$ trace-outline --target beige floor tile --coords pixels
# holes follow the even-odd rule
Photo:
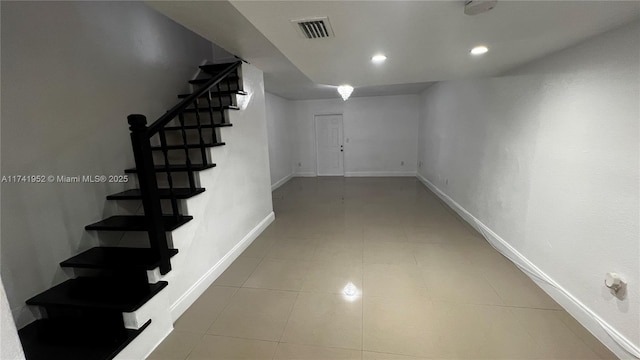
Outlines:
[[[377,352],[426,357],[442,357],[446,355],[434,340],[437,333],[436,318],[432,304],[429,300],[419,297],[408,297],[388,298],[370,297],[365,295],[363,299],[363,350]]]
[[[311,293],[299,293],[299,295],[281,340],[283,342],[362,350],[362,305],[360,297],[349,299],[342,295]]]
[[[209,329],[207,333],[218,335],[264,340],[279,341],[292,308],[296,299],[297,293],[293,292],[269,290],[240,288],[236,293],[229,304]]]
[[[434,233],[431,227],[406,226],[405,231],[407,237],[407,241],[415,243],[442,243],[445,241],[439,236],[434,236]]]
[[[423,360],[428,358],[423,358],[403,355],[393,354],[381,353],[377,352],[363,351],[362,354],[362,360]]]
[[[486,248],[481,250],[469,251],[464,251],[464,246],[462,249],[465,256],[467,256],[472,264],[476,267],[491,269],[496,269],[500,270],[507,269],[511,269],[516,266],[508,259],[501,254],[496,250],[492,248]]]
[[[231,287],[215,286],[211,286],[190,306],[174,324],[175,330],[204,334],[207,330],[227,305],[237,290],[237,288]]]
[[[314,346],[286,343],[280,343],[277,348],[273,360],[295,360],[299,359],[318,360],[329,360],[338,359],[361,360],[361,352],[357,350],[344,349]]]
[[[276,349],[278,343],[267,341],[234,338],[221,336],[205,335],[197,346],[191,353],[187,360],[217,360],[240,359],[252,360],[267,359],[271,359]]]
[[[274,192],[273,203],[277,218],[241,255],[231,266],[174,325],[176,329],[148,359],[159,360],[259,358],[292,359],[463,359],[611,359],[616,357],[562,309],[540,288],[415,179],[393,178],[295,178]],[[351,281],[359,292],[348,298],[343,289]]]
[[[381,220],[369,219],[374,223],[363,228],[363,238],[364,242],[374,241],[395,242],[407,242],[407,237],[406,237],[402,223],[399,222],[396,224],[379,225]]]
[[[275,240],[275,238],[272,238],[263,236],[259,236],[259,237],[255,239],[251,245],[239,256],[244,257],[248,257],[257,258],[261,259],[264,258]]]
[[[322,292],[340,294],[344,292],[345,287],[349,284],[353,284],[358,290],[362,290],[362,264],[358,263],[312,262],[309,266],[303,286],[301,291]]]
[[[364,296],[394,297],[417,296],[427,297],[428,293],[421,275],[420,270],[416,265],[404,264],[364,264],[363,279],[363,292]]]
[[[422,269],[422,275],[431,298],[435,301],[440,301],[477,304],[503,305],[502,300],[490,284],[481,273],[467,270],[451,270],[447,271],[428,269]]]
[[[531,279],[514,265],[509,268],[503,268],[499,266],[489,269],[485,268],[481,270],[487,280],[499,295],[505,305],[519,307],[524,307],[561,310],[563,308],[558,304],[548,295]]]
[[[322,240],[327,243],[335,242],[341,244],[349,244],[362,245],[363,239],[363,231],[362,227],[352,224],[347,220],[345,220],[345,225],[341,232],[334,233],[325,235]]]
[[[179,331],[174,330],[152,353],[146,360],[184,360],[195,347],[204,334]]]
[[[246,281],[259,264],[261,260],[257,258],[239,257],[215,280],[214,285],[231,286],[239,287]]]
[[[267,258],[285,260],[303,261],[304,260],[312,260],[315,253],[316,243],[315,239],[311,238],[300,238],[296,237],[290,238],[289,237],[285,238],[283,237],[276,240],[269,250],[266,255]]]
[[[268,259],[264,259],[244,284],[243,287],[284,290],[298,291],[302,288],[306,273],[309,266],[308,262]]]
[[[519,308],[509,308],[518,322],[522,324],[535,341],[542,352],[541,357],[547,359],[599,359],[600,357],[592,350],[572,331],[565,324],[562,320],[563,311]]]
[[[474,269],[469,258],[465,254],[461,247],[447,244],[413,244],[414,256],[418,265],[422,268],[432,270],[446,271],[460,269]]]
[[[507,359],[530,358],[541,358],[541,354],[534,340],[506,307],[465,304],[434,302],[434,306],[438,325],[437,340],[447,353],[457,358],[470,359]]]
[[[619,358],[613,353],[603,344],[586,329],[575,319],[569,314],[565,311],[561,311],[558,316],[563,323],[575,334],[592,350],[602,359],[613,360]]]
[[[413,254],[414,252],[412,244],[405,242],[391,242],[371,241],[365,243],[363,253],[363,262],[371,264],[410,264],[415,265],[416,261]]]
[[[350,240],[343,241],[335,239],[328,239],[324,238],[316,241],[316,250],[313,259],[314,261],[346,263],[361,263],[363,256],[363,248],[362,241],[348,241]]]

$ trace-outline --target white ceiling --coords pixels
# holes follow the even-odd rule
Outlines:
[[[502,1],[491,12],[474,16],[465,15],[463,11],[464,1],[231,1],[182,1],[150,2],[152,6],[171,18],[233,53],[249,61],[264,71],[267,90],[290,99],[337,98],[334,85],[348,83],[356,87],[353,96],[382,95],[419,92],[435,81],[494,75],[566,47],[640,17],[640,1]],[[335,34],[334,38],[310,40],[301,37],[289,20],[317,16],[328,16]],[[490,52],[482,57],[470,57],[468,50],[478,44],[488,45]],[[369,58],[380,51],[388,56],[387,63],[377,66],[369,62]]]

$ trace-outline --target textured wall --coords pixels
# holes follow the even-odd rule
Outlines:
[[[637,305],[640,300],[639,237],[639,220],[640,23],[636,22],[534,62],[497,78],[439,83],[424,91],[419,146],[420,175],[426,178],[496,233],[589,309],[637,346],[640,342],[640,310]],[[617,299],[603,286],[604,274],[611,271],[620,272],[630,284],[626,300]]]
[[[413,176],[416,171],[416,151],[418,143],[419,96],[415,95],[399,95],[397,96],[362,97],[351,98],[345,102],[341,99],[331,100],[312,100],[294,101],[295,110],[294,155],[294,172],[298,174],[311,175],[316,174],[315,122],[314,115],[327,114],[343,114],[345,170],[345,176]]]
[[[201,61],[211,58],[212,44],[139,2],[3,2],[1,18],[2,44],[1,92],[2,100],[2,175],[99,175],[120,174],[133,163],[126,115],[140,112],[153,121],[177,102],[176,95],[188,89],[186,81],[194,75]],[[93,235],[84,231],[84,226],[122,209],[105,200],[105,196],[136,184],[2,184],[2,238],[1,271],[10,305],[20,327],[34,319],[24,305],[26,299],[67,278],[58,265],[61,260],[98,243]]]
[[[269,157],[271,177],[271,184],[273,185],[291,176],[293,172],[292,147],[292,136],[294,127],[293,110],[293,102],[270,93],[266,93],[266,115],[269,145]]]

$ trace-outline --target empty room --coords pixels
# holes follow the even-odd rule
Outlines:
[[[18,360],[415,359],[640,359],[640,1],[522,1],[492,0],[408,1],[210,1],[0,1],[0,328],[0,360]]]

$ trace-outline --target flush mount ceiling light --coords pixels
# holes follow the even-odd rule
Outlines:
[[[349,98],[352,93],[354,89],[352,86],[348,85],[339,85],[337,89],[338,92],[341,96],[344,101],[345,101]]]
[[[380,64],[386,61],[387,57],[383,54],[376,54],[371,58],[371,62],[375,64]]]
[[[481,45],[482,46],[477,46],[473,48],[470,50],[470,54],[475,55],[481,55],[486,53],[490,50],[485,46]]]

